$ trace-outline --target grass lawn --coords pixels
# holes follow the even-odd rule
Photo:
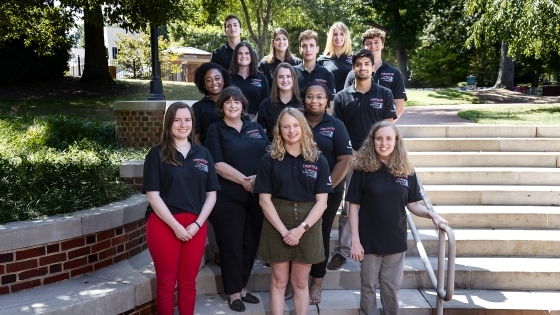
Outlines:
[[[411,89],[406,91],[408,99],[405,104],[408,106],[416,106],[439,105],[468,104],[477,104],[484,103],[476,96],[469,92],[459,91],[455,89],[448,89],[428,91],[424,90],[419,91],[415,89]]]
[[[45,97],[38,99],[20,99],[16,100],[4,99],[0,99],[0,115],[10,114],[14,114],[19,116],[27,114],[34,116],[60,114],[103,121],[114,121],[112,106],[115,101],[146,100],[149,95],[149,80],[116,80],[116,84],[126,84],[135,86],[135,93],[125,93],[122,95],[83,97],[77,97],[70,94],[66,97],[61,97],[51,98]],[[164,90],[164,94],[167,100],[197,100],[203,98],[193,83],[163,81]]]
[[[509,106],[492,106],[484,108],[480,108],[464,110],[459,111],[458,116],[464,119],[467,119],[480,124],[500,124],[523,125],[560,125],[560,103],[555,104],[537,105],[533,104]]]

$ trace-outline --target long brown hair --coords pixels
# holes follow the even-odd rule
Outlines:
[[[291,73],[293,85],[292,86],[292,98],[296,98],[300,104],[301,102],[299,95],[298,79],[295,70],[291,64],[285,62],[281,62],[275,70],[273,75],[272,82],[272,86],[270,96],[271,100],[271,104],[273,108],[277,108],[280,102],[280,92],[278,86],[277,77],[278,73],[281,68],[289,69],[290,73]]]
[[[268,149],[272,158],[277,160],[282,161],[286,152],[285,145],[285,141],[280,131],[282,118],[286,115],[291,115],[297,119],[301,128],[302,133],[300,142],[303,156],[305,161],[313,162],[317,161],[321,152],[318,148],[316,143],[313,138],[313,133],[306,119],[301,111],[295,108],[287,107],[280,114],[273,130],[273,135],[274,137],[271,145]]]
[[[273,64],[275,60],[275,52],[274,43],[275,37],[279,34],[285,35],[288,39],[288,45],[290,41],[289,33],[283,28],[277,28],[272,31],[271,35],[271,39],[269,53],[268,55],[264,57],[268,64]],[[289,45],[288,46],[285,55],[285,62],[291,63],[293,62],[293,58]]]
[[[240,48],[243,47],[247,47],[249,51],[251,59],[249,66],[249,74],[252,76],[256,76],[258,72],[257,62],[257,56],[255,51],[254,51],[249,43],[241,41],[241,42],[237,44],[234,50],[231,63],[229,69],[230,74],[233,76],[237,75],[239,71],[239,65],[237,56]]]
[[[395,146],[387,161],[386,166],[391,175],[412,175],[414,171],[413,167],[408,158],[406,150],[403,143],[402,137],[396,126],[392,122],[386,121],[380,121],[375,124],[364,141],[353,164],[355,169],[366,172],[375,172],[381,168],[383,164],[375,150],[375,135],[378,130],[382,128],[389,127],[393,129],[395,133]]]
[[[195,118],[194,113],[192,109],[188,104],[181,102],[175,102],[170,105],[167,109],[165,113],[164,118],[163,130],[161,139],[159,143],[160,147],[159,155],[162,162],[176,166],[182,165],[177,161],[176,156],[176,147],[174,137],[172,133],[172,127],[176,114],[179,109],[186,108],[189,110],[191,116],[192,126],[190,134],[188,135],[188,139],[191,144],[193,143],[193,135],[195,122]]]

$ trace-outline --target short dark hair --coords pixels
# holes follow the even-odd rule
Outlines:
[[[248,106],[248,101],[239,88],[235,86],[231,86],[222,90],[218,96],[216,103],[216,112],[219,117],[223,119],[225,115],[223,108],[225,102],[231,98],[236,101],[241,102],[242,106],[243,113],[241,114],[246,114]]]
[[[312,30],[306,30],[302,32],[301,32],[299,36],[299,42],[301,47],[301,42],[304,40],[308,40],[312,39],[315,40],[316,43],[314,44],[319,45],[317,32],[316,32]]]
[[[317,86],[318,86],[324,89],[327,100],[330,100],[332,97],[332,93],[328,87],[324,84],[319,82],[313,81],[312,81],[305,86],[302,92],[303,101],[305,104],[305,98],[307,91],[310,87]]]
[[[232,19],[236,19],[238,22],[239,23],[239,27],[242,28],[242,25],[240,20],[236,15],[230,14],[224,19],[224,29],[227,28],[227,24],[226,26],[228,20]]]
[[[370,58],[372,65],[374,62],[374,57],[373,53],[366,49],[362,49],[358,51],[352,56],[352,65],[354,66],[357,60],[357,59],[361,58],[368,57]]]
[[[258,72],[257,61],[258,63],[256,52],[254,51],[249,43],[242,41],[236,45],[232,58],[230,65],[229,71],[231,75],[235,75],[239,72],[239,67],[237,55],[241,47],[248,47],[251,58],[251,61],[249,65],[249,75],[256,76]]]
[[[205,95],[209,95],[209,93],[205,88],[205,83],[204,79],[207,72],[212,69],[217,69],[221,74],[223,78],[224,82],[224,88],[228,87],[228,86],[232,85],[232,80],[230,75],[228,71],[220,65],[216,63],[211,62],[207,62],[200,65],[194,72],[194,81],[195,85],[199,91],[201,93]]]

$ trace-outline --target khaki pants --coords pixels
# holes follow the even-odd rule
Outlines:
[[[399,303],[397,298],[397,294],[401,286],[403,275],[403,264],[405,252],[395,254],[381,255],[366,254],[361,264],[361,284],[360,315],[377,315],[376,291],[376,287],[379,282],[380,285],[380,297],[383,308],[382,315],[397,315],[399,312]]]

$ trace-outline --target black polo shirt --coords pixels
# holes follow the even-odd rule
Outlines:
[[[251,75],[244,79],[240,74],[232,75],[233,85],[239,87],[244,95],[247,99],[249,104],[248,109],[249,114],[256,114],[258,111],[260,103],[266,98],[270,96],[270,87],[266,78],[262,73],[257,73],[256,77]]]
[[[268,97],[260,104],[259,108],[257,122],[261,125],[263,129],[266,129],[266,134],[268,138],[272,141],[273,135],[273,130],[276,125],[277,120],[282,110],[288,107],[291,107],[303,110],[303,108],[301,104],[298,100],[294,98],[289,102],[285,105],[280,99],[277,108],[273,108],[270,97]]]
[[[344,155],[352,155],[352,148],[350,139],[347,131],[343,123],[339,120],[325,113],[322,121],[318,123],[315,127],[311,127],[315,141],[322,154],[326,159],[329,165],[330,172],[332,172],[337,162],[337,157]],[[333,192],[341,192],[345,186],[340,184],[333,188]]]
[[[416,175],[404,175],[392,176],[383,165],[379,170],[372,172],[354,171],[346,196],[346,201],[360,205],[359,214],[359,231],[360,241],[364,249],[365,254],[376,254],[380,255],[400,253],[407,250],[407,224],[405,207],[410,203],[422,200]]]
[[[276,58],[274,58],[274,62],[271,64],[268,63],[266,59],[261,60],[258,65],[258,70],[263,73],[268,81],[270,89],[272,87],[273,79],[274,72],[278,65],[284,61],[282,61]],[[288,63],[294,66],[298,65],[302,63],[301,59],[298,58],[294,56],[292,56],[293,61]]]
[[[211,55],[211,59],[210,61],[218,64],[225,68],[228,71],[232,60],[233,52],[234,54],[234,49],[230,47],[227,41],[226,42],[226,43],[220,47],[212,51]]]
[[[226,163],[246,176],[256,175],[258,166],[261,159],[266,152],[266,147],[271,144],[264,131],[257,122],[244,121],[240,133],[234,128],[227,125],[222,118],[219,121],[211,125],[208,131],[206,139],[206,147],[210,152],[215,163],[222,162]],[[218,175],[218,179],[221,189],[219,193],[231,198],[244,202],[250,193],[245,190],[242,185],[228,180]]]
[[[333,95],[336,94],[336,90],[334,76],[332,72],[324,67],[318,64],[317,63],[315,67],[310,73],[305,69],[303,63],[298,65],[294,66],[298,80],[298,86],[300,90],[300,97],[304,99],[303,90],[309,82],[316,82],[321,83],[327,86]]]
[[[204,145],[206,137],[207,132],[210,125],[216,122],[219,118],[216,112],[216,106],[214,101],[206,96],[201,100],[192,105],[193,110],[195,118],[195,124],[194,128],[195,134],[200,134],[200,142]]]
[[[403,78],[401,73],[398,69],[387,63],[383,61],[382,65],[377,71],[373,73],[372,78],[373,82],[377,84],[387,88],[391,90],[395,99],[402,99],[407,100],[406,92]],[[352,71],[348,73],[344,87],[348,87],[354,84],[355,78],[355,73]]]
[[[213,160],[207,149],[192,143],[191,149],[185,158],[180,152],[176,151],[176,159],[183,165],[175,166],[162,162],[159,156],[160,146],[157,145],[151,148],[145,158],[144,164],[142,193],[150,191],[159,191],[160,196],[172,214],[176,214],[186,212],[199,215],[206,198],[206,192],[215,191],[220,190]],[[147,218],[153,211],[151,205],[148,205],[146,215]]]
[[[339,92],[334,99],[334,103],[333,116],[341,120],[344,124],[349,134],[354,150],[358,150],[374,124],[380,121],[391,118],[397,118],[392,92],[388,89],[373,83],[371,89],[364,94],[357,91],[353,85]]]
[[[304,202],[315,201],[315,194],[332,193],[332,184],[328,164],[324,156],[320,155],[318,160],[314,162],[305,161],[301,154],[296,158],[286,152],[282,161],[274,160],[268,152],[261,160],[258,169],[255,185],[253,191],[255,193],[265,193],[270,194],[274,197],[293,201]]]
[[[317,63],[322,66],[331,71],[334,75],[336,91],[340,91],[344,89],[345,81],[348,73],[352,71],[352,56],[343,54],[339,58],[335,55],[330,57],[323,55],[317,59]]]

